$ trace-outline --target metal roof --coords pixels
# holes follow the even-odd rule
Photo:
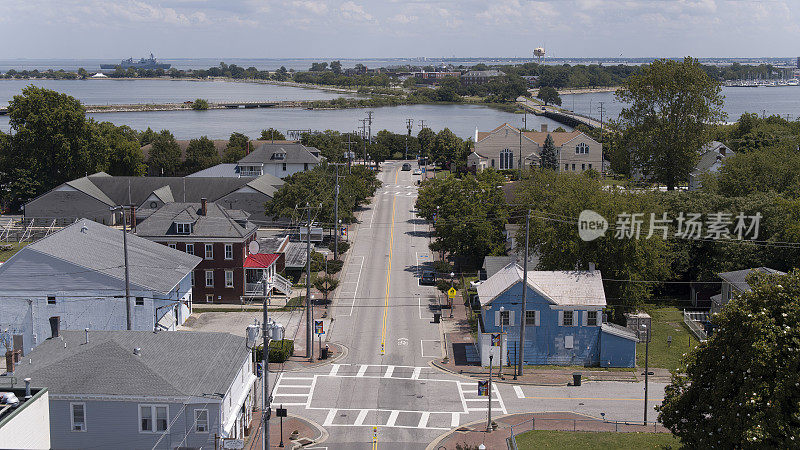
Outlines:
[[[299,143],[263,143],[239,161],[239,164],[276,164],[283,163],[296,164],[300,163],[317,164],[320,162],[320,158],[314,155],[311,150],[317,151],[315,149],[306,147]],[[279,159],[275,156],[279,154],[285,155],[284,159]]]
[[[281,254],[270,254],[258,253],[248,255],[244,262],[243,267],[248,268],[268,268],[274,264],[279,258]]]
[[[64,290],[71,286],[71,282],[86,277],[87,272],[94,272],[124,281],[123,235],[121,230],[108,227],[86,219],[81,219],[71,225],[24,247],[0,267],[0,290],[34,290],[39,288],[38,280],[50,284],[47,289]],[[127,237],[130,283],[166,295],[197,266],[202,259],[134,235],[130,233]],[[73,266],[74,270],[61,270],[51,273],[49,278],[31,279],[31,271],[36,271],[38,275],[49,275],[45,272],[53,269],[54,265],[31,265],[34,260],[40,261],[42,255]]]
[[[528,286],[547,300],[556,305],[565,306],[605,306],[606,302],[602,280],[602,276],[599,270],[592,271],[528,271]],[[482,305],[488,304],[501,294],[518,283],[522,282],[524,270],[515,263],[510,263],[476,288]]]
[[[87,345],[84,331],[61,331],[60,337],[47,339],[26,356],[26,363],[19,365],[14,375],[18,377],[30,377],[34,386],[46,386],[52,394],[154,396],[209,396],[215,394],[225,394],[250,354],[245,344],[245,338],[223,333],[184,331],[90,331]],[[134,354],[135,347],[140,349],[139,355]]]
[[[718,275],[719,277],[733,285],[735,289],[741,292],[748,292],[752,290],[751,286],[746,281],[747,276],[753,273],[759,273],[771,275],[785,275],[787,273],[765,267],[760,267],[756,268],[753,268],[735,271],[720,273]]]

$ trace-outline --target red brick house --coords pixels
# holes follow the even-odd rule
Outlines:
[[[239,304],[248,299],[264,298],[264,279],[267,283],[267,295],[274,288],[288,295],[292,285],[279,274],[284,271],[285,261],[283,254],[259,254],[256,238],[257,226],[247,220],[249,214],[243,211],[226,209],[216,204],[202,200],[201,203],[168,203],[155,210],[137,210],[136,215],[141,221],[136,226],[136,235],[203,258],[194,270],[192,284],[195,302]]]

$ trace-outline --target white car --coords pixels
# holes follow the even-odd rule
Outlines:
[[[415,169],[412,174],[415,175],[421,175],[421,170],[419,169]]]

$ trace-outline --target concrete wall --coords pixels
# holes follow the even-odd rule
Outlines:
[[[552,304],[528,287],[527,302],[527,309],[539,311],[539,326],[526,326],[524,359],[526,364],[539,365],[598,365],[600,361],[600,322],[602,322],[601,307],[559,307]],[[513,313],[510,326],[506,327],[509,342],[508,355],[510,359],[516,360],[521,320],[521,311],[522,283],[520,282],[493,300],[489,306],[483,308],[484,331],[488,333],[498,333],[500,328],[496,321],[496,313],[502,307]],[[560,326],[559,321],[559,311],[574,311],[573,326]],[[586,326],[584,312],[589,310],[598,311],[598,326]],[[567,343],[571,336],[572,348],[568,348]],[[486,350],[481,349],[481,354]]]
[[[102,448],[151,449],[162,435],[164,436],[158,444],[158,449],[171,449],[178,446],[214,448],[214,433],[220,429],[219,412],[219,399],[212,397],[205,399],[194,399],[183,409],[183,403],[173,399],[146,399],[125,401],[121,400],[91,400],[78,397],[57,396],[51,400],[50,415],[51,439],[52,449]],[[168,405],[169,412],[168,420],[172,425],[166,433],[139,432],[139,404],[149,404]],[[86,431],[71,431],[70,403],[85,403]],[[195,409],[208,409],[209,431],[205,433],[195,432]]]
[[[50,419],[49,415],[50,407],[49,394],[47,390],[43,390],[40,395],[36,394],[32,399],[27,401],[16,414],[0,426],[0,447],[4,448],[27,449],[47,449],[51,448],[50,431]],[[22,402],[24,398],[19,397]]]

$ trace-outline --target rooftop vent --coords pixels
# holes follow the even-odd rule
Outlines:
[[[80,232],[85,233],[88,231],[88,227],[85,222],[82,225]]]
[[[141,348],[139,347],[135,347],[133,351],[134,355],[141,355]]]

